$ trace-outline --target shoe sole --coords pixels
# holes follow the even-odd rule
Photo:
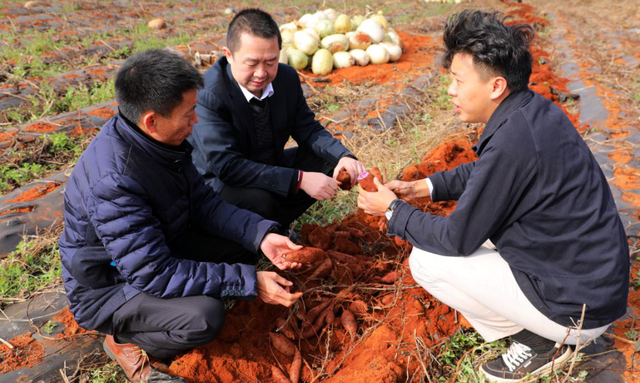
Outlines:
[[[490,375],[482,369],[479,369],[485,377],[489,382],[496,383],[520,383],[529,382],[537,379],[540,377],[550,373],[554,370],[558,370],[562,368],[566,362],[570,359],[573,354],[573,352],[569,346],[566,352],[556,358],[553,362],[543,366],[537,370],[533,372],[528,376],[524,378],[516,380],[512,379],[505,378],[501,378]]]

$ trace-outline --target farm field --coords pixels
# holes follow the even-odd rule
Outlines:
[[[640,347],[640,253],[640,4],[635,0],[613,2],[532,0],[522,3],[494,0],[477,0],[456,4],[416,1],[374,0],[334,1],[330,0],[216,1],[20,1],[0,1],[0,339],[0,382],[74,382],[113,383],[126,381],[118,366],[102,353],[103,336],[78,327],[68,310],[61,281],[57,241],[62,229],[62,198],[65,184],[78,157],[107,120],[117,113],[112,77],[128,56],[150,48],[167,48],[180,53],[204,73],[223,53],[226,29],[236,10],[257,6],[271,13],[280,25],[299,19],[303,14],[329,8],[351,15],[382,12],[405,44],[400,60],[379,65],[353,66],[319,76],[306,69],[299,72],[306,98],[317,119],[369,168],[378,167],[384,179],[416,180],[476,159],[472,149],[484,126],[458,122],[446,92],[450,79],[440,67],[443,25],[449,16],[466,8],[500,11],[535,28],[534,65],[530,88],[560,105],[593,151],[609,182],[629,240],[632,269],[627,314],[594,343],[581,350],[572,366],[543,382],[640,382],[638,351]],[[229,305],[223,334],[213,342],[175,358],[169,371],[192,382],[279,382],[278,373],[290,377],[294,356],[280,351],[273,337],[289,337],[301,354],[300,382],[484,382],[476,367],[504,350],[505,342],[484,343],[464,317],[432,297],[413,280],[406,261],[412,246],[403,240],[386,235],[386,219],[367,215],[356,207],[356,190],[340,192],[337,198],[315,205],[294,224],[306,245],[324,249],[330,256],[324,273],[314,273],[320,266],[282,273],[304,297],[291,308],[239,301]],[[413,203],[425,211],[444,216],[455,210],[455,202],[435,203],[426,198]],[[148,22],[159,17],[166,25],[159,29],[148,27]]]

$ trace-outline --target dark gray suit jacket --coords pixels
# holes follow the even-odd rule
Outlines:
[[[256,145],[255,128],[249,105],[233,77],[226,58],[221,58],[205,75],[205,88],[199,91],[196,109],[199,119],[188,141],[194,146],[193,160],[199,172],[204,175],[206,181],[218,193],[225,184],[240,187],[261,188],[285,196],[290,195],[292,182],[297,176],[297,170],[288,167],[284,157],[284,147],[290,136],[294,139],[300,147],[304,147],[330,163],[335,163],[350,152],[319,123],[315,119],[315,115],[309,108],[304,97],[297,72],[291,66],[279,64],[277,75],[273,82],[274,93],[269,99],[277,160],[277,166],[270,166],[256,162],[253,156],[253,149]]]

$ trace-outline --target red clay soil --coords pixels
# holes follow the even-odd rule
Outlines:
[[[614,341],[614,345],[616,349],[624,354],[627,361],[628,370],[625,370],[624,375],[628,382],[637,382],[638,380],[634,363],[638,351],[637,350],[636,342],[629,339],[635,337],[634,335],[628,336],[625,333],[637,331],[637,319],[640,314],[639,308],[640,306],[640,292],[635,286],[635,280],[638,276],[640,272],[640,267],[637,262],[631,262],[632,266],[630,276],[632,286],[629,290],[628,303],[630,314],[628,319],[616,321],[612,327],[613,331],[617,337]]]
[[[12,209],[6,211],[0,212],[0,216],[5,215],[7,215],[13,213],[27,213],[32,211],[35,207],[33,206],[28,206],[28,207]]]
[[[536,10],[533,6],[526,4],[521,3],[515,4],[511,4],[512,8],[506,13],[516,19],[516,23],[525,23],[531,25],[535,27],[540,26],[544,27],[549,25],[549,21],[546,19],[535,15]]]
[[[4,344],[0,343],[0,374],[18,369],[30,367],[41,362],[44,354],[44,348],[41,343],[33,339],[30,333],[19,335],[8,341],[15,348],[11,349]]]
[[[0,132],[0,142],[2,142],[11,141],[13,138],[17,133],[18,132]]]
[[[582,132],[589,127],[586,125],[580,126],[577,112],[569,111],[564,104],[559,102],[558,92],[569,95],[570,91],[567,89],[568,79],[559,77],[551,69],[550,64],[551,60],[550,55],[536,44],[531,45],[531,51],[533,58],[533,63],[532,74],[530,78],[530,89],[540,94],[544,97],[552,101],[562,108],[578,131]],[[545,19],[534,15],[535,9],[531,6],[527,4],[513,4],[512,8],[505,13],[513,18],[506,24],[520,24],[525,23],[534,26],[546,26],[550,23]],[[555,89],[555,93],[551,90]]]
[[[24,128],[24,131],[29,132],[35,132],[48,133],[57,130],[59,127],[56,125],[49,123],[41,122],[39,122],[32,125],[28,126]]]
[[[115,113],[112,109],[108,108],[104,107],[106,108],[101,108],[97,109],[87,112],[87,114],[107,119],[111,118]]]
[[[10,200],[4,201],[5,203],[18,202],[25,202],[34,200],[43,196],[50,193],[59,187],[62,184],[51,182],[43,186],[39,186],[28,190],[14,198]]]
[[[8,342],[15,348],[12,350],[4,344],[0,343],[0,374],[19,369],[27,368],[40,363],[44,357],[44,345],[33,338],[31,333],[27,333],[15,337]],[[55,342],[64,340],[68,340],[80,334],[87,334],[94,333],[81,328],[74,319],[68,308],[66,308],[55,315],[52,320],[63,326],[63,331],[54,338],[50,338],[43,334],[43,338],[48,339],[44,342]]]
[[[74,319],[72,314],[68,308],[66,308],[55,315],[52,319],[57,322],[65,328],[62,333],[56,335],[56,338],[63,339],[71,337],[78,334],[95,333],[91,331],[88,331],[79,326]]]

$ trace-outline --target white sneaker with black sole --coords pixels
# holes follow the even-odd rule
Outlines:
[[[550,351],[543,353],[537,353],[531,348],[517,341],[513,341],[511,345],[507,351],[493,360],[481,366],[480,370],[489,382],[524,382],[532,380],[549,373],[553,370],[560,369],[571,357],[573,353],[571,347],[567,345],[561,347],[557,343]]]

